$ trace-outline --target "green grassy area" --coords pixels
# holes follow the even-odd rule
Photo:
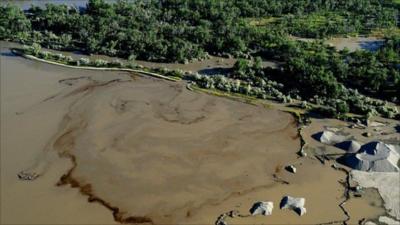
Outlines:
[[[359,25],[367,22],[372,20],[365,16],[358,16],[357,18],[345,12],[327,11],[312,12],[314,13],[300,15],[288,14],[277,17],[245,18],[245,20],[252,26],[275,30],[285,31],[291,35],[308,38],[340,37],[347,36],[357,36],[361,34],[365,35],[384,36],[388,33],[398,32],[399,28],[393,23],[380,22],[374,25],[367,26]],[[400,0],[395,0],[395,2],[400,5]]]
[[[253,26],[265,26],[271,24],[272,24],[278,20],[280,18],[274,17],[264,17],[260,18],[247,18],[245,19],[248,23],[249,24]]]
[[[381,37],[381,38],[394,35],[400,35],[400,28],[396,27],[391,27],[393,28],[376,29],[372,30],[370,34],[370,36],[377,37]],[[400,0],[398,0],[399,2],[400,2]],[[400,3],[398,4],[400,5]]]
[[[348,26],[348,21],[349,19],[335,12],[316,12],[307,15],[299,16],[289,15],[284,18],[281,23],[283,29],[287,29],[291,34],[304,37],[315,37],[317,38],[321,36],[343,35],[343,34],[354,33],[356,30],[350,26]]]
[[[295,26],[296,25],[297,25],[311,29],[314,28],[320,28],[320,27],[332,24],[340,24],[344,22],[345,18],[344,17],[333,12],[316,12],[318,13],[314,13],[304,16],[300,16],[293,20]]]

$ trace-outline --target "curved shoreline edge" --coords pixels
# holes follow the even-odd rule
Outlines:
[[[93,70],[104,71],[115,71],[134,72],[143,75],[145,75],[166,80],[176,82],[181,80],[182,79],[170,77],[155,73],[141,70],[125,68],[114,68],[100,67],[80,66],[67,65],[65,64],[49,60],[42,59],[37,57],[19,52],[11,48],[11,52],[14,54],[19,55],[23,57],[28,59],[46,63],[54,65],[61,66],[68,68],[79,69]]]

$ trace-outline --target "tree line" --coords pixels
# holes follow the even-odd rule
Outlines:
[[[307,102],[317,106],[318,112],[331,116],[343,116],[349,112],[365,115],[380,115],[390,118],[399,118],[400,115],[395,105],[399,103],[400,89],[400,35],[394,35],[386,38],[381,48],[374,52],[359,50],[351,52],[346,49],[339,51],[321,41],[306,42],[283,37],[274,39],[270,37],[267,41],[262,43],[263,47],[258,56],[249,60],[240,58],[226,76],[204,76],[198,75],[193,78],[198,85],[204,88],[208,88],[254,96],[265,99],[271,98],[284,103],[289,103],[295,100],[304,102],[303,107],[307,106]],[[277,68],[263,67],[261,63],[262,59],[279,60],[282,65]]]
[[[79,9],[62,5],[47,4],[45,8],[33,7],[25,12],[13,6],[8,5],[0,7],[0,40],[15,40],[27,43],[39,43],[45,47],[57,49],[76,49],[90,53],[97,53],[128,58],[136,58],[145,60],[169,62],[186,62],[192,60],[200,60],[206,58],[208,54],[231,55],[242,58],[260,47],[260,43],[267,34],[274,33],[282,33],[295,35],[303,37],[324,37],[333,35],[362,32],[376,28],[397,27],[398,9],[394,7],[392,1],[372,0],[351,0],[347,1],[335,0],[301,0],[297,1],[285,0],[155,0],[118,1],[114,4],[107,3],[102,0],[89,0],[87,7]],[[254,19],[265,19],[270,17],[277,18],[262,26],[255,26],[250,22]]]

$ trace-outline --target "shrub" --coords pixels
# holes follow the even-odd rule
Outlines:
[[[100,59],[96,59],[94,62],[94,64],[96,67],[100,67],[107,66],[108,62],[104,60]]]
[[[74,64],[74,59],[70,56],[66,56],[65,59],[65,61],[69,64]]]
[[[345,101],[339,100],[337,100],[336,103],[336,112],[339,114],[345,114],[349,112],[350,110],[348,105]]]
[[[318,106],[311,109],[310,112],[318,114],[323,116],[332,118],[337,117],[337,113],[335,108],[331,107]]]
[[[242,89],[242,93],[248,95],[251,93],[252,87],[250,84],[245,85]]]
[[[52,56],[55,60],[60,61],[61,60],[65,60],[65,56],[59,53],[57,54],[53,54]]]
[[[115,61],[108,62],[107,66],[110,67],[123,67],[123,63],[122,62],[118,60],[113,60]]]
[[[40,51],[38,54],[39,58],[45,59],[49,59],[50,53],[51,52],[45,51]]]
[[[136,69],[138,68],[138,65],[134,62],[130,61],[132,62],[128,62],[126,66],[127,68]]]
[[[32,46],[32,52],[34,56],[38,56],[41,51],[41,46],[39,44],[35,43],[33,43]]]
[[[137,59],[135,58],[138,57],[134,54],[131,54],[128,58],[129,61],[133,61]]]
[[[241,81],[236,79],[236,80],[233,81],[232,84],[231,90],[234,92],[239,92],[240,90],[241,85]]]
[[[300,108],[305,109],[309,109],[310,107],[307,102],[308,101],[302,101],[300,104]]]
[[[173,76],[181,78],[184,76],[184,72],[182,70],[178,69],[179,70],[174,70],[170,71],[166,74],[168,74],[168,76]]]
[[[81,58],[77,61],[77,65],[80,66],[86,66],[90,64],[90,59],[86,58]]]

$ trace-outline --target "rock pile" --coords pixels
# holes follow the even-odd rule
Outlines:
[[[284,196],[280,203],[280,208],[283,209],[290,209],[294,211],[299,215],[301,216],[305,214],[306,212],[306,208],[304,207],[305,203],[305,198],[297,198],[289,196]]]
[[[256,202],[251,208],[249,211],[250,211],[251,215],[265,215],[263,216],[271,215],[274,205],[273,207],[273,202]]]
[[[350,156],[346,157],[344,161],[346,165],[354,169],[371,172],[399,172],[400,170],[398,164],[400,157],[399,153],[396,151],[394,146],[386,144],[382,142],[371,142],[362,146],[359,152]]]
[[[217,219],[215,222],[215,225],[228,225],[226,221],[224,220],[228,217],[234,218],[235,217],[240,216],[239,211],[235,210],[231,210],[233,211],[230,211],[226,213],[221,214]]]
[[[345,141],[346,138],[344,136],[338,135],[331,131],[326,130],[326,131],[319,132],[313,135],[312,137],[318,141],[325,144],[332,145],[341,142]]]
[[[17,176],[20,180],[31,181],[36,179],[36,177],[37,179],[39,175],[35,173],[30,173],[23,171],[22,171],[18,173]]]
[[[289,165],[285,167],[286,170],[292,173],[296,173],[297,170],[296,167],[293,166],[293,165]]]
[[[352,140],[347,140],[349,141],[345,141],[335,144],[335,147],[337,147],[346,151],[346,153],[355,153],[359,151],[361,147],[361,144],[356,141]]]

